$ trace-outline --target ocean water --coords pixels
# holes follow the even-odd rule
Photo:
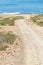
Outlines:
[[[0,13],[15,13],[15,12],[23,14],[43,14],[43,0],[0,0]]]

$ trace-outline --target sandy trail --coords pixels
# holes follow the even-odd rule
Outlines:
[[[24,51],[25,51],[24,56],[25,58],[24,57],[25,65],[43,65],[43,57],[42,59],[43,55],[43,43],[42,39],[38,36],[34,30],[26,24],[25,20],[17,20],[15,24],[16,26],[17,31],[19,34],[18,35],[21,41],[24,45]]]

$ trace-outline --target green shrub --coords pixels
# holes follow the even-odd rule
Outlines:
[[[10,18],[6,18],[1,20],[0,21],[0,25],[10,25],[10,26],[14,25],[14,21],[13,17],[11,21]]]
[[[37,15],[33,17],[30,17],[31,21],[32,21],[38,25],[41,26],[43,26],[43,15]]]
[[[15,35],[10,33],[5,33],[7,34],[0,33],[0,43],[2,43],[13,44],[14,40],[15,42],[16,36]]]
[[[2,46],[0,46],[0,51],[5,50],[6,50],[6,48]]]
[[[21,16],[14,16],[16,17],[12,17],[1,19],[0,20],[0,25],[7,25],[11,26],[15,25],[14,21],[19,19],[23,19],[25,17]]]
[[[0,31],[0,51],[5,50],[6,50],[7,47],[8,49],[9,44],[13,44],[16,38],[16,34],[15,36],[14,34],[9,32],[7,33],[1,33]]]

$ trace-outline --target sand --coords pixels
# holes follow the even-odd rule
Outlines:
[[[6,16],[8,15],[3,15],[4,17],[15,16],[23,16],[24,18],[25,19],[16,20],[15,22],[15,26],[0,26],[2,29],[2,31],[9,32],[7,31],[12,31],[13,33],[17,35],[16,43],[17,42],[18,43],[16,47],[15,42],[12,46],[8,46],[10,47],[5,51],[0,51],[0,65],[43,65],[43,57],[42,59],[43,55],[43,27],[38,26],[35,24],[31,22],[30,21],[30,17],[35,15],[25,15],[21,14],[23,15],[10,15]],[[0,29],[0,31],[1,31],[1,30]]]

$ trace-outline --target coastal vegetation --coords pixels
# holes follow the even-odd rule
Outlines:
[[[16,38],[16,35],[12,34],[14,33],[7,32],[9,33],[4,33],[0,32],[0,50],[4,50],[8,47],[9,43],[10,45],[13,44]]]
[[[0,25],[14,25],[14,19],[12,18],[13,19],[7,18],[2,19],[0,21]]]
[[[37,15],[29,18],[33,21],[33,22],[40,26],[43,26],[43,13],[42,15]]]
[[[0,46],[0,51],[5,50],[7,49],[3,46]]]
[[[12,17],[4,18],[0,17],[0,25],[5,25],[6,27],[6,25],[10,26],[14,26],[15,24],[15,20],[22,19],[25,17],[21,16],[14,16],[16,17]]]
[[[24,17],[22,16],[12,16],[8,17],[10,16],[6,17],[0,16],[0,51],[5,50],[7,50],[5,49],[9,47],[9,45],[11,45],[15,42],[16,38],[16,35],[12,33],[14,32],[8,31],[10,32],[5,32],[3,31],[1,26],[14,26],[15,24],[15,20],[24,19]]]

